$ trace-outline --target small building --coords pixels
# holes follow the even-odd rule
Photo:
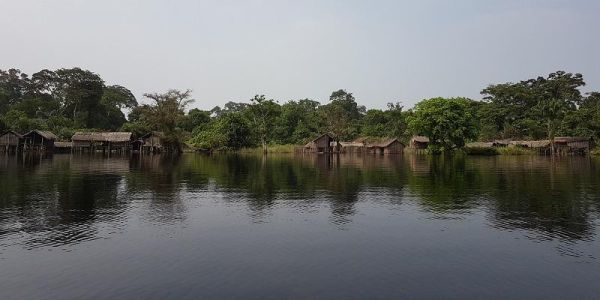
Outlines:
[[[467,148],[490,148],[495,146],[494,143],[495,142],[468,142],[470,143],[466,143],[465,146]]]
[[[16,153],[22,150],[24,140],[23,136],[13,131],[8,131],[0,135],[0,151],[7,153]]]
[[[495,147],[501,148],[506,147],[508,147],[510,143],[510,140],[495,140],[492,142],[492,146]]]
[[[430,141],[428,137],[424,136],[413,136],[410,141],[410,147],[416,149],[426,149],[428,146]]]
[[[142,136],[137,140],[132,143],[134,149],[146,153],[151,153],[170,152],[175,150],[175,145],[166,141],[164,133],[157,131],[153,131]]]
[[[333,153],[336,145],[331,143],[334,141],[331,135],[327,134],[322,134],[322,135],[313,140],[306,144],[303,148],[303,152],[314,153]]]
[[[399,140],[395,138],[391,138],[377,143],[367,144],[366,147],[368,153],[373,154],[399,154],[403,153],[404,145]]]
[[[97,151],[108,152],[118,152],[123,153],[129,151],[131,147],[132,133],[130,132],[76,132],[72,138],[72,147],[73,151],[86,152],[93,152]]]
[[[23,135],[23,149],[26,151],[37,151],[44,152],[48,151],[49,152],[53,151],[55,140],[59,138],[51,132],[47,131],[33,130]]]
[[[365,146],[364,142],[360,141],[354,141],[352,142],[339,142],[339,152],[342,153],[361,153],[365,152]]]
[[[54,144],[54,152],[57,153],[70,153],[72,149],[72,142],[64,141],[55,141]]]
[[[557,152],[563,154],[585,154],[589,153],[590,147],[590,139],[585,137],[555,137],[554,141]]]

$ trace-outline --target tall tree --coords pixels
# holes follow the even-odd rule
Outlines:
[[[267,100],[264,95],[256,95],[251,100],[251,104],[249,108],[252,123],[256,131],[263,149],[263,153],[268,153],[267,144],[271,136],[275,122],[276,117],[280,111],[280,107],[274,100],[270,99]]]
[[[472,100],[464,98],[432,98],[417,103],[408,119],[409,127],[413,133],[427,136],[430,140],[429,146],[429,150],[435,153],[443,152],[457,148],[463,147],[467,140],[475,138],[477,133],[475,119],[469,104]]]
[[[181,91],[172,89],[164,93],[148,93],[143,95],[153,101],[152,105],[147,106],[144,113],[148,114],[144,117],[155,130],[163,131],[167,140],[175,144],[181,144],[181,138],[176,126],[181,117],[185,115],[185,107],[194,101],[191,97],[191,90]]]
[[[349,93],[344,90],[337,90],[332,93],[328,104],[321,107],[321,115],[325,122],[325,130],[332,134],[334,139],[338,141],[342,139],[350,139],[356,136],[359,131],[359,122],[361,118],[366,112],[366,107],[358,105],[352,93]]]
[[[550,140],[552,153],[554,153],[554,139],[558,130],[566,115],[570,112],[576,110],[577,105],[581,103],[582,97],[579,88],[585,85],[581,74],[575,74],[558,71],[549,75],[548,78],[539,77],[534,80],[529,80],[524,83],[532,89],[537,99],[537,103],[534,110],[546,127],[547,137]]]

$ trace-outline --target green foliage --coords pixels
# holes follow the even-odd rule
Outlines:
[[[259,138],[264,152],[267,153],[267,144],[272,136],[272,132],[274,128],[276,116],[280,113],[280,106],[271,99],[267,100],[264,95],[257,95],[251,100],[251,104],[249,107],[249,114],[251,123]]]
[[[120,131],[131,132],[132,132],[134,136],[139,137],[151,131],[152,131],[152,126],[150,126],[147,122],[143,121],[132,121],[134,122],[130,122],[124,123],[120,129]]]
[[[407,126],[406,121],[406,115],[403,111],[403,107],[398,103],[388,103],[388,109],[385,111],[374,109],[369,109],[362,118],[362,124],[361,135],[375,137],[394,137],[403,140],[406,138],[406,130]]]
[[[498,153],[502,155],[531,155],[536,154],[538,153],[534,150],[526,148],[518,147],[504,147],[500,148],[497,148]]]
[[[389,104],[386,110],[368,109],[358,104],[353,94],[343,90],[334,91],[325,105],[310,99],[288,101],[281,105],[258,94],[248,103],[230,101],[209,111],[193,109],[186,113],[186,106],[192,102],[190,91],[171,90],[162,94],[145,94],[153,103],[140,105],[131,91],[121,85],[107,85],[98,74],[78,68],[52,70],[42,70],[30,76],[17,69],[0,70],[0,130],[11,129],[22,133],[33,129],[50,130],[63,139],[68,139],[75,130],[115,130],[132,131],[137,137],[152,131],[163,131],[168,140],[178,144],[187,139],[203,148],[222,149],[242,149],[261,145],[264,150],[274,144],[302,144],[313,137],[326,132],[332,134],[336,140],[352,140],[359,136],[382,137],[394,137],[405,141],[410,134],[422,134],[431,138],[430,152],[437,153],[462,147],[466,141],[476,139],[488,141],[496,139],[552,139],[559,135],[591,137],[600,141],[600,92],[581,95],[580,88],[585,84],[582,75],[558,71],[548,75],[518,82],[490,85],[482,91],[483,101],[473,101],[462,98],[436,98],[422,101],[406,112],[399,103]],[[129,112],[127,119],[124,110]]]
[[[188,132],[192,132],[196,128],[200,127],[207,126],[210,121],[210,112],[200,110],[196,108],[190,110],[187,114],[183,116],[178,120],[177,127],[183,130]]]
[[[96,128],[106,130],[116,130],[126,121],[122,109],[135,107],[138,103],[132,93],[127,89],[121,86],[105,86],[100,76],[92,72],[78,68],[71,69],[43,70],[35,73],[30,77],[16,69],[5,71],[0,70],[0,114],[2,114],[7,126],[16,130],[46,129],[67,134],[66,127],[75,128]],[[21,113],[10,112],[15,110]]]
[[[255,145],[252,133],[252,129],[249,121],[241,112],[236,112],[232,113],[228,113],[221,116],[211,123],[204,129],[199,131],[195,135],[189,142],[196,147],[204,149],[229,150],[238,150],[245,147],[252,147]]]
[[[560,71],[549,74],[547,78],[540,77],[519,82],[491,85],[482,91],[486,103],[481,109],[479,115],[481,124],[486,124],[485,132],[490,133],[485,138],[492,136],[494,131],[498,133],[495,137],[506,138],[532,139],[547,138],[551,140],[558,134],[571,134],[576,133],[589,134],[594,131],[589,129],[588,125],[577,128],[579,124],[586,123],[582,118],[586,116],[586,112],[578,113],[578,106],[583,100],[579,88],[585,85],[582,74],[574,74]]]
[[[420,102],[416,104],[411,115],[408,116],[408,122],[410,130],[415,134],[427,136],[430,140],[429,147],[429,151],[433,153],[438,153],[462,147],[464,146],[466,140],[475,138],[477,133],[475,121],[475,117],[470,108],[470,104],[471,100],[464,98],[432,98]]]
[[[332,93],[330,97],[330,103],[321,107],[320,112],[320,116],[325,122],[324,131],[333,135],[334,139],[339,140],[350,140],[357,136],[360,131],[360,121],[362,117],[366,112],[366,108],[363,106],[358,106],[352,93],[349,93],[344,90],[337,90]]]

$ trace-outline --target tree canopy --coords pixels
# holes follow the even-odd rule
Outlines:
[[[193,101],[190,91],[170,90],[164,93],[146,93],[144,104],[139,104],[133,93],[127,88],[118,84],[108,84],[95,72],[78,68],[64,68],[55,70],[42,70],[31,75],[25,74],[18,69],[0,70],[0,130],[14,130],[20,132],[36,129],[53,131],[63,139],[69,139],[74,132],[79,130],[100,131],[132,131],[137,137],[152,131],[160,131],[178,144],[185,142],[204,148],[219,149],[236,149],[259,146],[266,150],[268,144],[303,144],[323,133],[329,133],[338,141],[348,141],[360,137],[392,137],[407,141],[411,135],[425,135],[430,138],[432,150],[438,152],[462,147],[466,142],[475,140],[488,141],[496,139],[548,139],[553,141],[556,136],[580,136],[600,139],[600,92],[582,93],[585,82],[582,74],[560,71],[526,80],[489,85],[481,91],[482,99],[478,101],[462,98],[438,98],[426,99],[407,109],[399,102],[389,103],[386,109],[367,108],[359,103],[352,92],[342,89],[334,90],[324,104],[312,99],[296,99],[280,102],[263,95],[257,95],[245,102],[230,101],[211,110],[187,109]]]

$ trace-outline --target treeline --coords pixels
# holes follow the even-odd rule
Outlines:
[[[327,103],[323,104],[311,99],[292,100],[282,103],[258,94],[247,102],[228,102],[222,107],[218,106],[208,111],[192,109],[186,113],[186,108],[192,101],[191,92],[172,90],[162,94],[155,93],[143,95],[152,103],[140,105],[128,88],[117,85],[106,85],[99,75],[79,68],[41,71],[29,76],[15,69],[0,72],[0,129],[10,129],[21,132],[33,129],[51,130],[66,140],[75,130],[116,130],[131,131],[140,135],[152,130],[163,131],[167,137],[177,142],[185,141],[196,147],[210,149],[236,149],[259,146],[266,150],[269,144],[301,144],[323,132],[330,132],[337,140],[350,140],[360,137],[395,137],[405,141],[412,135],[424,135],[430,138],[432,151],[444,151],[461,147],[468,141],[502,139],[551,139],[558,135],[591,137],[597,140],[600,136],[600,92],[584,94],[580,91],[585,83],[582,75],[559,71],[545,76],[518,82],[491,85],[482,90],[483,99],[479,101],[463,98],[436,98],[423,100],[407,111],[399,102],[388,104],[387,110],[369,109],[358,104],[352,93],[342,90],[333,91]]]

